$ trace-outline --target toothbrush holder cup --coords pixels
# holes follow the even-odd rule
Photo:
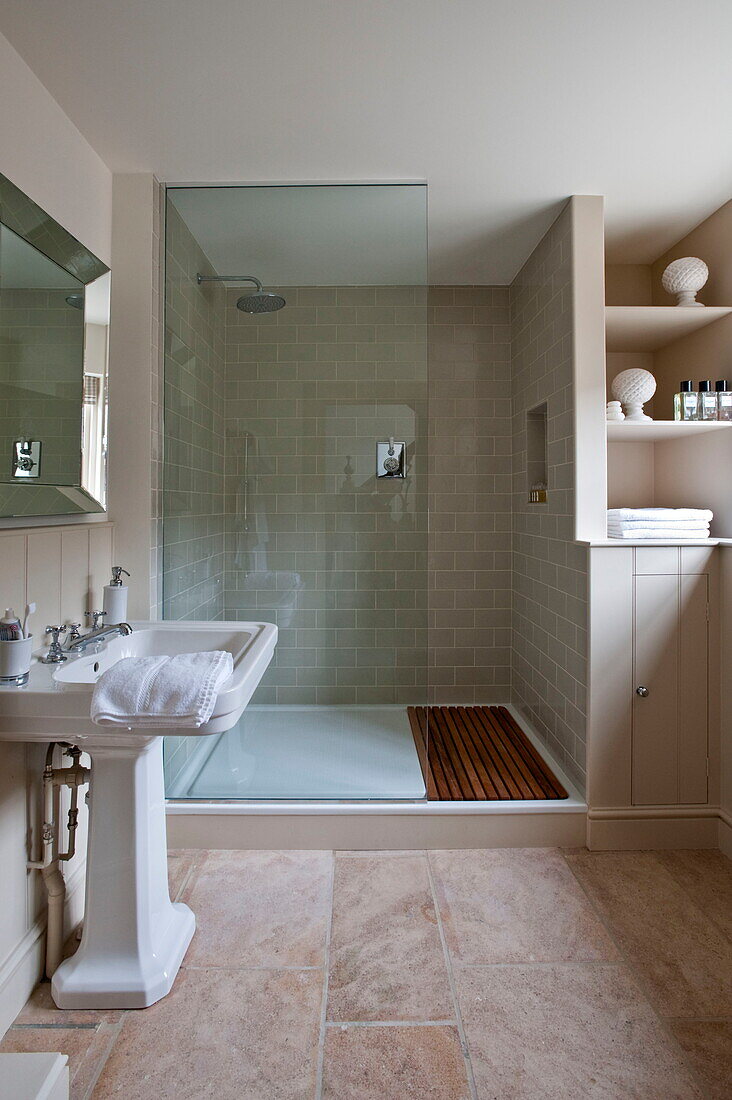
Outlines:
[[[15,640],[0,640],[0,685],[5,684],[21,685],[27,682],[29,674],[33,644],[33,635],[24,638]]]

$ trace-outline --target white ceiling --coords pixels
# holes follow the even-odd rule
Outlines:
[[[512,278],[569,193],[606,194],[609,255],[618,262],[649,262],[730,197],[732,189],[732,2],[725,0],[255,0],[0,0],[0,31],[7,36],[104,160],[116,171],[153,171],[163,180],[181,182],[382,181],[428,180],[431,278],[435,282],[507,282]]]
[[[167,194],[219,275],[252,274],[267,286],[423,285],[427,280],[426,193],[425,185],[338,186],[171,188]]]

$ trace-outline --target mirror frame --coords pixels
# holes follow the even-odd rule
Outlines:
[[[6,177],[0,173],[0,222],[80,282],[86,286],[109,272],[110,268],[105,264]],[[1,488],[16,490],[21,493],[25,505],[29,504],[28,494],[32,493],[38,503],[30,502],[30,508],[24,506],[21,511],[12,510],[12,503],[7,510],[0,511],[0,520],[18,520],[106,512],[106,503],[98,500],[79,484],[67,485],[30,484],[26,482],[3,482]],[[82,466],[80,438],[79,483]],[[83,390],[83,360],[80,365]]]

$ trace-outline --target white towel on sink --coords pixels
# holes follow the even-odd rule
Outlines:
[[[175,656],[124,657],[102,674],[96,684],[91,701],[91,718],[96,724],[137,728],[198,728],[211,718],[218,691],[233,672],[233,658],[228,650],[180,654]]]

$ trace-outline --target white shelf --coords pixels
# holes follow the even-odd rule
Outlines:
[[[665,346],[732,313],[732,307],[618,306],[605,306],[606,330],[606,343],[608,352],[643,352],[652,351]]]
[[[732,422],[716,421],[648,421],[636,422],[621,421],[617,422],[607,422],[607,438],[609,442],[658,442],[674,439],[689,438],[709,432],[717,432],[732,429]]]

